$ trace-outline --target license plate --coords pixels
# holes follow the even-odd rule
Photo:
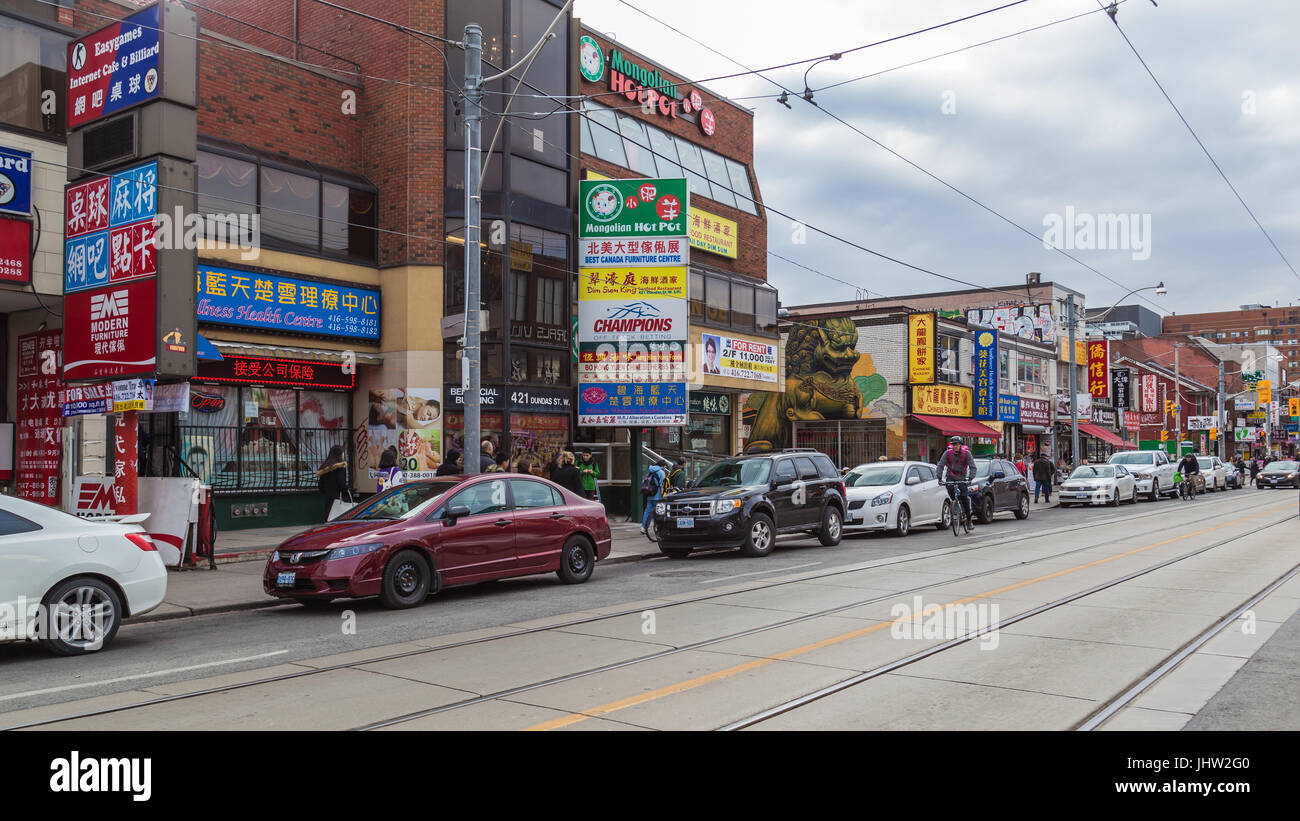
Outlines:
[[[296,581],[296,572],[278,572],[276,583],[278,587],[293,587]]]
[[[678,517],[676,526],[680,529],[694,528],[694,517]]]

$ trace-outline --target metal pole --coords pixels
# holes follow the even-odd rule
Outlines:
[[[1224,362],[1220,359],[1218,366],[1218,395],[1217,418],[1218,440],[1218,454],[1220,459],[1224,459],[1226,454],[1225,447],[1226,411]]]
[[[1180,343],[1174,343],[1175,351],[1175,378],[1174,390],[1175,394],[1174,405],[1175,429],[1175,453],[1181,459],[1182,455],[1181,442],[1181,403],[1182,395],[1180,373]]]
[[[1079,445],[1077,394],[1076,353],[1075,335],[1076,331],[1076,322],[1074,298],[1072,292],[1068,299],[1068,316],[1069,330],[1068,334],[1069,354],[1069,375],[1070,405],[1072,425],[1072,466],[1081,464]]]
[[[481,173],[481,101],[483,97],[481,66],[482,29],[476,24],[468,24],[464,30],[466,59],[464,84],[466,104],[465,127],[465,321],[464,366],[468,366],[468,386],[463,392],[464,410],[464,474],[471,475],[480,473],[481,436],[480,411],[481,400],[480,299],[481,257],[480,245],[481,199],[479,182]]]

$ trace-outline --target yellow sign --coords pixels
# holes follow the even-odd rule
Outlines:
[[[580,301],[601,300],[688,298],[688,269],[684,266],[666,267],[640,267],[582,268],[578,277]]]
[[[920,313],[908,315],[908,329],[909,381],[914,384],[934,383],[936,378],[935,349],[936,318],[934,313]]]
[[[1086,343],[1080,340],[1076,340],[1075,345],[1075,357],[1074,361],[1076,365],[1086,365],[1088,360]],[[1061,338],[1059,348],[1059,359],[1063,362],[1069,362],[1070,358],[1068,338]]]
[[[736,222],[713,214],[697,207],[692,204],[690,208],[690,217],[688,227],[690,246],[708,252],[735,259],[738,251],[738,228]]]
[[[920,414],[971,418],[973,403],[971,389],[967,387],[936,384],[930,385],[913,386],[912,395],[913,413]]]
[[[137,399],[133,400],[120,402],[113,402],[113,413],[120,413],[130,411],[143,411],[148,409],[148,404],[145,399]]]
[[[1271,380],[1261,380],[1258,384],[1258,401],[1262,404],[1266,404],[1271,402]]]
[[[607,180],[612,178],[591,170],[587,168],[585,176],[585,179],[590,180]]]
[[[1288,401],[1289,411],[1288,415],[1293,417],[1300,416],[1300,397],[1291,397]]]
[[[510,267],[514,270],[518,270],[524,272],[531,272],[533,269],[533,247],[531,243],[519,241],[511,241]]]

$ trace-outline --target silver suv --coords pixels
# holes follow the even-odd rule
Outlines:
[[[1144,494],[1149,501],[1157,501],[1161,495],[1175,496],[1177,492],[1174,482],[1175,467],[1163,450],[1138,450],[1114,453],[1108,460],[1108,464],[1124,466],[1133,476],[1136,482],[1138,493]]]

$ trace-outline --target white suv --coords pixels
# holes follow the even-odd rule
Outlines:
[[[1177,491],[1173,480],[1175,468],[1163,450],[1140,450],[1114,453],[1108,460],[1109,464],[1122,465],[1132,474],[1136,482],[1138,492],[1145,495],[1149,501],[1157,501],[1161,495],[1174,496]]]

